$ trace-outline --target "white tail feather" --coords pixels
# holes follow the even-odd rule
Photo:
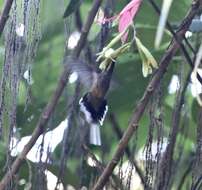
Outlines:
[[[93,145],[101,146],[101,139],[100,130],[100,126],[97,124],[93,124],[95,123],[91,124],[90,129],[90,144],[95,144]]]

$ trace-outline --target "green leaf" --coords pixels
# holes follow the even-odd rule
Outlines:
[[[81,0],[71,0],[66,9],[64,13],[63,18],[65,18],[72,14],[80,5],[81,4]]]
[[[157,62],[156,61],[150,52],[142,43],[139,38],[135,37],[136,43],[141,59],[142,57],[143,70],[142,68],[143,74],[144,75],[142,76],[147,77],[149,73],[150,75],[152,72],[152,67],[157,68],[158,68]]]

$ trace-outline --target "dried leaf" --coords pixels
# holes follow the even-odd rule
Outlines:
[[[138,50],[139,53],[143,63],[142,68],[143,76],[146,77],[150,74],[152,73],[152,67],[154,68],[158,68],[158,65],[155,59],[151,53],[149,51],[142,43],[139,38],[135,37],[136,43]]]

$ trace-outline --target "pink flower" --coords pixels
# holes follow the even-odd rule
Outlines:
[[[126,30],[129,26],[130,25],[133,23],[133,19],[136,15],[142,2],[142,0],[133,0],[125,6],[119,14],[119,22],[118,29],[119,33],[120,33]],[[125,33],[121,39],[123,43],[127,40],[128,32],[126,34]]]
[[[114,16],[110,18],[105,18],[103,13],[102,12],[101,17],[98,13],[98,18],[96,18],[96,22],[100,24],[103,24],[107,22],[111,22],[116,19],[118,18],[118,29],[119,33],[121,33],[125,31],[133,22],[133,20],[137,13],[142,2],[142,0],[131,0],[131,2],[126,5],[119,14]],[[121,38],[121,39],[123,43],[126,42],[128,34],[128,32],[126,32]]]

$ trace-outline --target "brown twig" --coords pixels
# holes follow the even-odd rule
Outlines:
[[[182,177],[179,184],[177,188],[179,190],[181,190],[185,182],[185,180],[189,175],[192,169],[193,164],[193,160],[191,160],[190,163],[189,163],[187,168],[182,176]]]
[[[102,0],[95,0],[92,6],[92,8],[90,12],[89,13],[88,18],[84,26],[83,27],[81,32],[82,34],[79,41],[77,45],[77,47],[74,52],[74,56],[77,57],[79,56],[82,49],[85,45],[85,44],[87,37],[88,34],[91,26],[94,20],[94,18],[102,2]]]
[[[98,160],[94,154],[86,144],[83,144],[82,147],[84,151],[87,156],[91,157],[91,158],[94,162],[96,166],[96,168],[100,173],[103,172],[105,167],[106,167],[102,162]],[[122,184],[120,183],[117,184],[116,181],[121,181],[121,179],[119,178],[120,177],[114,174],[113,173],[110,179],[111,187],[112,185],[113,189],[124,189]]]
[[[109,36],[110,35],[110,31],[111,27],[112,27],[110,22],[104,22],[106,23],[102,23],[101,28],[100,34],[98,35],[100,35],[99,39],[100,37],[99,44],[99,51],[103,51],[102,50],[106,44]],[[104,9],[104,18],[109,18],[113,16],[113,11],[115,4],[114,0],[109,0],[105,2]]]
[[[61,95],[68,80],[68,78],[69,74],[70,74],[68,69],[64,69],[61,75],[56,89],[54,94],[53,94],[52,98],[45,108],[40,117],[37,124],[35,129],[32,134],[31,138],[17,158],[16,158],[11,167],[11,170],[7,172],[3,178],[0,183],[0,190],[4,190],[6,186],[12,179],[12,178],[18,171],[21,166],[24,159],[28,153],[35,143],[38,138],[42,133],[44,130],[45,126],[50,118],[51,114],[52,114]],[[103,0],[94,0],[92,7],[92,8],[89,13],[87,20],[82,30],[81,36],[77,46],[74,52],[74,56],[77,57],[79,56],[85,44],[86,39],[94,18],[102,1]]]
[[[68,142],[73,139],[71,137],[73,133],[74,132],[76,131],[71,131],[74,129],[73,122],[74,118],[74,114],[76,109],[77,104],[79,95],[80,93],[80,84],[79,80],[77,80],[75,88],[75,91],[71,101],[70,100],[70,104],[68,107],[68,113],[67,115],[68,125],[65,130],[63,135],[62,146],[60,163],[59,170],[57,177],[57,181],[56,183],[55,190],[57,190],[59,185],[62,180],[62,175],[63,177],[66,169],[66,164],[70,150],[70,147],[72,147],[72,144]]]
[[[134,166],[136,171],[140,178],[143,185],[145,186],[145,178],[143,173],[141,169],[138,165],[136,161],[137,160],[134,160],[130,150],[128,145],[125,149],[125,152],[127,156],[130,161]],[[123,134],[123,132],[122,132],[116,119],[114,114],[112,113],[109,114],[109,119],[116,134],[118,138],[119,141],[122,138]]]
[[[192,190],[200,190],[202,185],[201,182],[202,184],[202,174],[197,180],[195,184],[191,189]]]
[[[197,135],[197,145],[195,155],[193,170],[193,174],[191,190],[197,190],[201,189],[202,177],[202,173],[200,169],[201,165],[202,153],[202,107],[200,107],[198,111],[198,118]]]
[[[167,28],[171,33],[176,41],[179,43],[180,47],[180,49],[185,58],[192,69],[194,68],[194,64],[190,56],[181,40],[177,38],[176,34],[172,28],[172,27],[168,20],[166,23]],[[154,1],[155,0],[149,0],[150,4],[152,5],[154,9],[160,17],[161,12],[159,7],[158,6]],[[186,37],[184,35],[183,38],[188,46],[189,46],[192,51],[195,52],[193,49],[193,47],[189,43]],[[202,79],[198,72],[197,73],[197,78],[202,85]]]
[[[2,14],[0,18],[0,36],[1,36],[4,29],[6,23],[9,16],[9,13],[12,6],[13,0],[7,0],[5,3]]]
[[[75,11],[75,24],[79,32],[83,31],[82,30],[83,25],[80,12],[80,8],[76,8],[78,9]],[[90,45],[89,46],[89,42],[90,41],[86,40],[84,51],[84,54],[89,63],[92,63],[93,59],[92,51]]]
[[[179,44],[177,43],[175,39],[173,39],[171,44],[161,60],[159,68],[149,84],[142,98],[136,108],[133,115],[128,127],[119,143],[111,161],[110,161],[102,174],[93,188],[93,190],[99,190],[103,188],[116,165],[117,165],[128,143],[134,132],[138,127],[138,124],[153,93],[156,88],[166,72],[168,66],[171,60],[176,53],[179,48]],[[178,38],[179,39],[183,39],[183,37],[185,33],[188,29],[191,22],[194,17],[198,12],[199,8],[202,4],[201,0],[200,0],[192,2],[192,7],[183,21],[179,28],[179,29],[176,34]]]
[[[92,158],[95,163],[95,164],[101,173],[104,169],[104,166],[96,157],[91,151],[88,147],[87,145],[83,144],[82,147],[85,152]]]
[[[174,110],[172,114],[172,122],[171,126],[172,126],[169,139],[169,142],[166,148],[165,153],[162,160],[161,167],[161,171],[158,173],[160,174],[159,179],[160,179],[159,182],[157,189],[167,189],[168,185],[169,185],[171,173],[173,168],[172,169],[173,157],[174,151],[176,143],[178,131],[179,131],[179,127],[181,115],[181,110],[184,103],[185,94],[189,83],[192,70],[191,70],[186,78],[184,86],[181,88],[180,89],[177,95],[176,102]]]

